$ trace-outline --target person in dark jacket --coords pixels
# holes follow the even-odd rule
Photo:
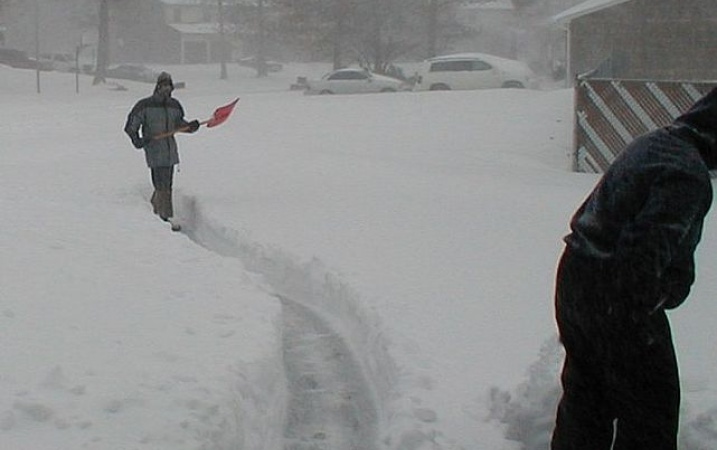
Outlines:
[[[695,278],[694,253],[701,236],[704,219],[711,205],[713,194],[709,171],[717,167],[717,90],[712,90],[670,125],[647,133],[634,140],[616,159],[572,218],[557,272],[555,299],[556,322],[566,355],[561,377],[563,394],[558,406],[551,450],[676,450],[680,399],[678,368],[666,310],[676,308],[686,299]]]
[[[176,139],[171,133],[178,130],[193,133],[199,128],[200,124],[198,120],[186,121],[184,117],[185,113],[179,101],[172,97],[174,87],[171,75],[163,71],[158,77],[153,95],[139,100],[134,106],[128,116],[124,130],[136,149],[144,149],[146,162],[151,172],[151,178],[154,188],[151,203],[155,214],[159,215],[162,220],[171,221],[173,216],[172,193],[174,166],[179,163]]]

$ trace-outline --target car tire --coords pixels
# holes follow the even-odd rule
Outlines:
[[[449,86],[445,84],[441,83],[437,83],[430,86],[430,90],[433,91],[442,91],[451,90]]]
[[[514,80],[510,80],[503,83],[502,88],[519,88],[521,89],[525,87],[522,82]]]

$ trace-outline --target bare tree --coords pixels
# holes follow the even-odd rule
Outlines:
[[[426,57],[429,58],[437,55],[438,45],[437,47],[439,31],[439,20],[440,4],[441,0],[428,0],[426,10],[426,18],[427,30],[426,34],[427,38],[426,47]]]
[[[272,45],[274,39],[275,29],[279,28],[276,18],[271,15],[272,11],[278,8],[282,0],[249,0],[235,5],[228,17],[236,26],[236,34],[246,45],[255,59],[255,67],[257,71],[257,77],[267,77],[269,72],[267,64],[269,49]]]
[[[358,23],[353,19],[358,16],[356,15],[359,5],[356,0],[334,0],[330,10],[331,12],[330,20],[332,31],[330,37],[332,44],[332,55],[333,69],[343,68],[345,56],[353,41],[359,28]]]
[[[395,60],[419,48],[424,35],[416,25],[420,10],[414,0],[369,0],[361,3],[357,21],[361,26],[360,31],[352,44],[357,52],[362,65],[378,73],[388,73],[390,67]]]
[[[406,55],[425,57],[435,55],[448,36],[459,36],[463,31],[455,19],[456,7],[461,0],[273,0],[273,4],[278,6],[280,14],[280,25],[283,41],[289,46],[310,54],[313,59],[330,58],[335,69],[356,60],[365,67],[380,73],[386,73],[394,61]]]
[[[343,67],[347,59],[355,59],[355,55],[350,55],[359,28],[357,16],[358,0],[274,0],[278,13],[278,22],[279,38],[286,47],[294,49],[294,53],[307,55],[312,60],[329,58],[332,62],[335,69]]]

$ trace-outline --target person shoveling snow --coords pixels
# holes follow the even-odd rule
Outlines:
[[[128,116],[124,130],[130,138],[136,149],[144,148],[147,164],[150,169],[152,182],[155,190],[151,198],[154,213],[160,216],[162,220],[170,222],[174,231],[178,231],[182,228],[173,219],[172,190],[174,166],[179,163],[179,158],[175,134],[181,132],[195,133],[202,124],[210,128],[220,125],[226,121],[239,99],[216,109],[211,118],[203,121],[196,120],[188,121],[184,120],[184,110],[180,102],[171,96],[174,86],[171,75],[163,71],[158,77],[153,95],[140,100],[134,106]]]

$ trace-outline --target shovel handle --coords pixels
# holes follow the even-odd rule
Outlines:
[[[172,136],[177,133],[189,131],[190,127],[188,126],[184,126],[173,130],[158,134],[152,137],[153,140],[157,140],[166,138]],[[209,121],[209,119],[203,121],[198,124],[201,126],[207,124]]]

